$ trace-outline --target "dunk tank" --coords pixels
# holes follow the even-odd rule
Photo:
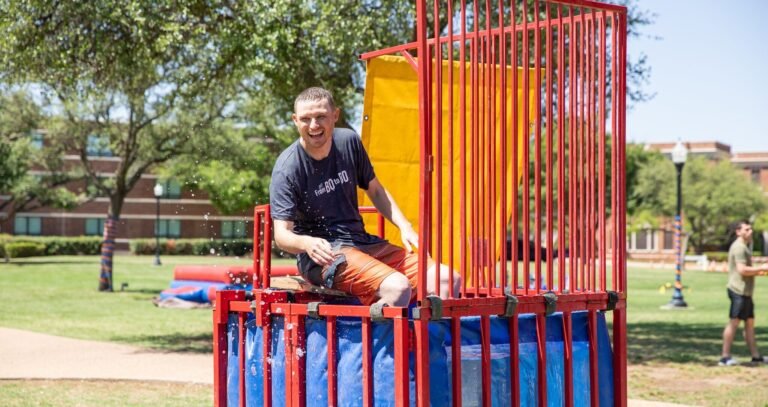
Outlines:
[[[255,208],[253,291],[219,291],[214,316],[215,405],[220,406],[379,406],[626,405],[626,302],[624,161],[625,157],[625,74],[627,9],[585,0],[482,2],[416,0],[415,42],[363,54],[367,67],[362,136],[378,176],[419,231],[419,259],[430,257],[463,275],[460,297],[443,299],[425,292],[426,262],[420,261],[416,303],[406,308],[360,306],[355,299],[303,284],[290,289],[279,288],[271,266],[271,219],[268,205]],[[368,207],[360,209],[368,231],[400,243],[399,232]]]

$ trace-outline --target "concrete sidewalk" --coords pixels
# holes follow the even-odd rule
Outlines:
[[[0,327],[0,379],[99,379],[184,382],[190,383],[213,384],[213,360],[211,354],[196,354],[155,352],[133,346],[61,337],[20,330]],[[683,405],[639,400],[629,400],[628,405],[632,407],[680,407]]]
[[[213,360],[211,354],[163,353],[126,345],[68,338],[0,327],[0,379],[101,379],[165,381],[213,384]]]

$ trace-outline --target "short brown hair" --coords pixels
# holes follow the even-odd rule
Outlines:
[[[325,100],[329,103],[331,108],[334,109],[335,105],[333,97],[331,92],[321,87],[310,87],[301,92],[296,98],[294,104],[294,111],[295,111],[299,102],[310,101],[321,101]]]

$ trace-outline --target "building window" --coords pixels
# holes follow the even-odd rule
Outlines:
[[[760,184],[760,168],[751,168],[751,180],[755,183]]]
[[[676,232],[672,231],[665,230],[663,236],[663,249],[666,250],[674,250],[674,245],[675,233]]]
[[[170,179],[160,183],[163,185],[163,194],[161,198],[166,199],[179,199],[181,196],[181,186],[179,182],[174,179]]]
[[[31,138],[30,145],[34,148],[38,150],[42,149],[43,145],[43,134],[39,132],[35,131],[32,131],[30,135]]]
[[[246,238],[246,221],[222,221],[221,226],[221,237],[226,239],[229,238]]]
[[[654,230],[650,229],[645,229],[632,233],[630,237],[631,242],[630,249],[638,251],[650,251],[655,250],[656,246],[656,234]]]
[[[14,224],[14,234],[19,235],[41,235],[41,217],[16,217]]]
[[[171,238],[180,238],[180,220],[169,219],[165,219],[155,223],[155,231],[156,235],[160,237]]]
[[[87,141],[86,152],[88,156],[107,157],[112,157],[113,155],[109,143],[109,138],[105,136],[99,135],[89,135]]]
[[[85,220],[85,235],[90,236],[99,236],[103,235],[105,219],[101,218],[89,218]]]

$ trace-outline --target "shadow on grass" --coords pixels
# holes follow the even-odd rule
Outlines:
[[[99,264],[98,260],[88,259],[68,259],[46,260],[29,260],[13,259],[9,262],[0,262],[2,264],[25,266],[57,265],[65,264],[70,265],[81,265],[98,266]]]
[[[136,344],[158,351],[203,354],[212,352],[212,333],[192,334],[186,334],[175,333],[164,335],[149,335],[125,336],[115,337],[114,340]]]
[[[628,360],[630,364],[641,364],[653,362],[691,363],[709,366],[716,365],[722,349],[722,334],[725,322],[721,325],[717,324],[684,324],[665,322],[628,323]],[[739,329],[735,338],[732,351],[734,355],[741,356],[741,360],[750,357],[744,342],[742,325]],[[758,328],[756,330],[759,348],[762,343],[764,349],[768,349],[768,328]]]

